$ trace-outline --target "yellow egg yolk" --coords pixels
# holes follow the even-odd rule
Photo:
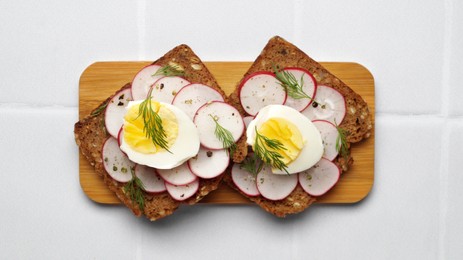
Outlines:
[[[140,104],[137,104],[130,107],[124,117],[124,122],[123,129],[124,133],[123,137],[125,142],[135,151],[146,154],[155,153],[164,149],[154,144],[151,138],[148,138],[146,132],[144,131],[145,125],[144,120],[142,115],[139,115]],[[175,114],[170,110],[158,102],[151,101],[151,106],[152,112],[158,114],[162,121],[162,125],[166,135],[167,146],[170,147],[176,140],[178,133],[178,123]]]
[[[282,118],[271,118],[263,123],[258,131],[262,135],[270,139],[278,140],[284,147],[286,149],[273,150],[282,156],[282,162],[287,165],[297,158],[299,154],[303,147],[304,143],[302,136],[298,128],[294,124],[287,120]],[[267,147],[267,149],[271,149]]]

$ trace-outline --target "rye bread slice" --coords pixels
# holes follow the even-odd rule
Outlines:
[[[114,192],[119,199],[137,216],[145,215],[149,219],[153,221],[162,218],[171,214],[182,204],[195,204],[210,192],[218,188],[224,174],[211,179],[200,179],[198,191],[190,198],[181,202],[172,199],[168,193],[164,192],[157,194],[144,193],[145,205],[144,210],[141,210],[136,203],[132,202],[128,195],[123,190],[124,184],[113,180],[105,170],[103,165],[101,153],[104,142],[111,135],[106,131],[104,121],[104,108],[115,93],[109,97],[84,118],[76,123],[74,129],[75,139],[80,151],[91,165],[94,167],[96,174],[100,175],[110,190]],[[163,66],[168,65],[175,66],[183,68],[185,75],[184,77],[191,82],[205,84],[215,89],[227,100],[225,93],[219,86],[214,77],[196,54],[186,45],[179,45],[152,63]],[[130,88],[132,84],[128,83],[120,89]]]
[[[358,142],[370,136],[373,125],[370,112],[367,103],[355,92],[351,88],[293,44],[278,36],[276,36],[270,39],[259,55],[240,81],[238,82],[234,91],[229,96],[230,103],[234,105],[240,112],[244,116],[248,116],[241,106],[239,98],[239,87],[242,81],[250,74],[260,71],[266,71],[273,72],[273,66],[277,65],[281,68],[290,67],[297,67],[306,69],[313,75],[319,85],[324,85],[332,87],[341,93],[344,97],[346,101],[346,114],[344,120],[339,126],[343,129],[348,132],[346,137],[349,148],[351,144]],[[227,175],[225,182],[250,200],[254,202],[267,211],[279,217],[300,212],[304,210],[314,202],[315,198],[305,193],[299,185],[288,197],[280,201],[273,201],[266,199],[261,196],[251,197],[243,193],[236,187],[231,179]],[[348,157],[338,156],[334,161],[340,168],[343,173],[347,171],[354,161],[350,153]],[[245,156],[242,156],[235,161],[240,163],[239,159],[244,160]],[[245,136],[242,136],[241,142],[245,142]],[[239,143],[239,147],[244,145]],[[248,150],[243,150],[245,154]]]

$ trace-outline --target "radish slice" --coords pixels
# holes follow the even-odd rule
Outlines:
[[[231,170],[231,175],[233,182],[238,188],[238,189],[244,193],[249,196],[256,196],[260,195],[260,193],[257,187],[256,181],[256,177],[244,169],[243,170],[240,164],[234,164]]]
[[[254,120],[255,117],[253,116],[245,116],[243,119],[246,129],[247,128],[249,124],[252,120]]]
[[[127,156],[121,151],[119,147],[118,142],[114,137],[109,137],[105,142],[103,146],[102,153],[103,164],[106,171],[113,179],[119,182],[127,182],[132,179],[132,175],[131,171],[135,168],[135,163],[129,160]]]
[[[326,159],[322,158],[318,163],[311,168],[298,174],[299,178],[299,182],[304,190],[309,194],[313,196],[320,196],[324,194],[332,188],[336,184],[339,179],[340,175],[340,170],[337,165],[330,161]]]
[[[172,104],[178,107],[184,111],[192,120],[196,112],[199,108],[208,102],[215,101],[224,101],[223,97],[219,92],[212,88],[208,86],[201,84],[193,83],[195,84],[190,84],[184,87],[177,93],[172,102]]]
[[[184,185],[193,182],[196,178],[197,180],[197,176],[192,173],[188,167],[187,163],[184,163],[172,169],[157,169],[157,173],[163,178],[165,182],[175,185]]]
[[[126,112],[126,107],[128,102],[132,100],[131,89],[123,89],[115,94],[108,103],[105,109],[105,126],[108,133],[115,138],[117,138],[119,131],[123,124],[124,120],[123,118]]]
[[[218,150],[213,150],[201,147],[196,157],[191,158],[188,162],[188,166],[192,173],[201,178],[208,179],[216,177],[224,172],[228,166],[229,162],[229,156],[228,152],[224,149]]]
[[[312,101],[315,96],[316,90],[316,81],[310,72],[304,69],[300,68],[286,68],[282,70],[293,75],[298,83],[302,85],[302,91],[311,98],[303,98],[297,99],[292,97],[288,95],[286,100],[284,104],[293,108],[299,111],[302,111],[307,108]]]
[[[322,85],[317,86],[317,90],[314,102],[304,110],[303,109],[302,113],[311,120],[325,120],[338,125],[341,123],[345,116],[346,110],[346,103],[344,97],[336,90],[334,88]]]
[[[214,102],[207,103],[198,109],[194,118],[194,122],[199,132],[200,143],[205,147],[212,149],[221,149],[226,148],[220,139],[216,135],[215,133],[217,126],[216,122],[222,127],[230,132],[235,143],[241,137],[244,131],[245,127],[243,120],[238,110],[229,104],[219,101],[212,101]]]
[[[119,131],[117,136],[118,146],[120,147],[122,142],[123,132],[124,134],[123,127],[121,127]]]
[[[257,175],[256,179],[257,183],[257,187],[261,195],[266,198],[270,200],[279,200],[283,199],[289,195],[294,190],[298,183],[298,179],[296,174],[284,175],[277,174],[273,174],[270,167],[264,166],[260,172]]]
[[[167,191],[173,199],[177,200],[178,201],[182,201],[187,199],[194,195],[197,191],[199,187],[199,180],[197,179],[192,182],[188,184],[182,185],[175,185],[167,183],[165,184]]]
[[[258,113],[260,109],[268,105],[275,104],[284,104],[287,96],[285,90],[279,83],[274,74],[270,72],[263,71],[261,72],[254,73],[245,78],[240,85],[239,99],[244,110],[250,115],[254,116]]]
[[[323,157],[331,161],[335,159],[338,154],[338,150],[336,148],[336,143],[338,139],[339,134],[337,129],[335,125],[328,121],[322,120],[314,120],[313,123],[320,132],[324,149]]]
[[[118,143],[118,146],[121,147],[123,135],[124,134],[123,127],[121,127],[120,131],[119,131],[117,139]],[[121,152],[126,156],[128,155],[121,149]],[[130,158],[129,159],[130,161]]]
[[[172,103],[175,96],[181,88],[191,83],[182,77],[174,76],[172,77],[163,77],[156,81],[152,86],[153,90],[152,91],[152,99],[159,102]]]
[[[137,73],[132,81],[131,91],[133,99],[134,100],[141,100],[145,99],[148,93],[150,88],[153,84],[156,81],[162,77],[164,77],[162,75],[152,76],[162,67],[158,65],[149,65],[143,68]]]
[[[164,192],[166,189],[164,180],[157,174],[155,169],[144,165],[137,164],[135,167],[135,174],[141,181],[143,184],[145,192],[156,193]]]

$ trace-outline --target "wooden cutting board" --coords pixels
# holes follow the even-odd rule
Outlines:
[[[96,62],[85,69],[81,76],[79,84],[79,118],[81,119],[87,115],[103,101],[127,83],[131,81],[137,71],[151,62]],[[317,199],[317,203],[355,203],[366,197],[373,186],[374,176],[374,147],[375,137],[373,132],[372,136],[367,140],[353,146],[352,151],[354,159],[354,165],[347,173],[343,174],[340,180],[330,192]],[[340,62],[322,62],[323,66],[338,77],[363,97],[368,104],[374,120],[375,110],[375,97],[374,80],[370,72],[360,64]],[[79,162],[79,174],[81,186],[86,195],[95,202],[107,204],[119,204],[117,197],[107,189],[102,180],[93,170],[91,166],[80,153]],[[232,92],[238,82],[250,66],[252,62],[204,62],[216,78],[219,84],[227,94]],[[224,184],[201,201],[201,203],[240,204],[249,203],[247,199]]]

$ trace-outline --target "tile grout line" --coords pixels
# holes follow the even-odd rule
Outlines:
[[[442,75],[442,91],[441,102],[442,106],[441,108],[441,112],[444,117],[448,117],[449,113],[450,89],[450,61],[452,53],[451,52],[451,45],[453,33],[452,31],[453,7],[452,0],[445,0],[444,5],[444,14],[445,18],[444,25],[443,51],[442,60],[443,58]]]
[[[47,110],[57,111],[74,110],[78,110],[78,106],[71,106],[55,104],[38,104],[18,103],[0,103],[0,110],[22,110],[33,109],[34,111]]]
[[[426,119],[442,119],[446,121],[460,120],[463,119],[463,116],[461,115],[444,116],[440,113],[436,113],[424,114],[426,113],[421,114],[403,113],[382,112],[378,113],[376,111],[375,116],[376,118],[380,117],[385,118],[405,118]]]
[[[450,101],[450,70],[451,48],[452,35],[453,7],[453,0],[446,0],[444,3],[444,18],[445,16],[444,25],[443,54],[442,83],[441,112],[444,122],[442,137],[442,143],[440,163],[441,163],[440,170],[439,195],[439,224],[438,231],[439,229],[438,246],[438,259],[446,259],[445,245],[447,229],[446,228],[446,222],[448,206],[447,202],[448,198],[449,167],[448,166],[449,156],[448,152],[450,144],[449,99]]]
[[[438,218],[439,224],[438,231],[439,229],[438,238],[438,259],[446,259],[445,245],[446,237],[446,221],[448,208],[447,199],[448,201],[448,196],[449,166],[448,168],[449,156],[448,149],[450,145],[450,123],[444,120],[444,123],[441,142],[442,142],[440,161],[441,163],[440,167],[439,190],[439,211]]]

